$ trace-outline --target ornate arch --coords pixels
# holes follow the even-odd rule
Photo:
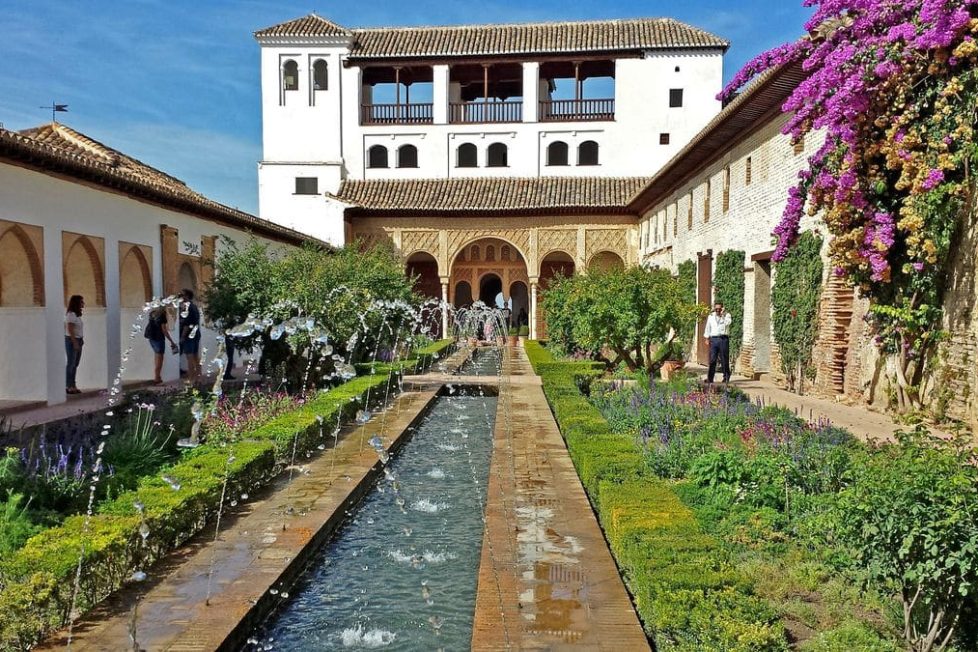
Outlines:
[[[34,243],[21,225],[17,224],[12,224],[0,233],[0,243],[8,236],[13,237],[18,243],[27,260],[32,286],[32,301],[34,306],[44,306],[44,286],[43,267],[40,256]],[[0,306],[6,305],[3,300],[4,294],[3,281],[0,277]]]
[[[451,243],[451,249],[448,255],[448,263],[446,267],[449,271],[453,268],[462,252],[471,245],[481,240],[491,239],[496,240],[508,245],[522,257],[524,263],[529,267],[531,259],[527,254],[528,246],[522,246],[507,234],[501,234],[490,231],[480,231],[466,238],[466,232],[456,232],[453,234],[455,242]]]
[[[153,295],[152,286],[152,277],[149,262],[140,245],[120,243],[120,248],[125,247],[124,252],[120,257],[120,302],[123,307],[141,307],[143,303],[151,300]],[[130,305],[126,304],[126,297],[131,293],[127,291],[127,285],[126,263],[131,255],[135,261],[139,272],[138,279],[142,297],[139,304]],[[129,287],[129,291],[135,289]]]
[[[94,277],[95,295],[95,305],[102,307],[106,306],[105,291],[105,279],[102,259],[97,249],[89,236],[83,235],[76,235],[74,240],[63,256],[62,264],[65,298],[66,303],[70,295],[79,293],[71,290],[71,285],[69,277],[69,262],[75,249],[80,246],[88,259],[91,271]]]
[[[608,264],[625,268],[627,264],[623,256],[617,252],[609,249],[603,249],[592,254],[587,260],[585,269],[590,272],[594,269],[607,268],[607,264],[600,263],[600,259],[604,257]]]

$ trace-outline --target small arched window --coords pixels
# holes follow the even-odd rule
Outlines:
[[[480,249],[478,245],[474,245],[471,250],[471,260],[476,261],[480,260]]]
[[[488,245],[486,248],[486,262],[495,262],[495,250],[493,245]]]
[[[374,145],[368,149],[368,168],[389,168],[387,148],[381,145]]]
[[[579,145],[578,152],[578,165],[583,166],[594,166],[599,164],[599,147],[597,142],[593,141],[585,141]]]
[[[288,91],[293,91],[298,90],[298,66],[295,60],[289,60],[285,61],[282,67],[282,82],[283,90]]]
[[[567,166],[569,163],[569,149],[567,143],[560,141],[555,141],[548,146],[547,151],[547,166]]]
[[[328,69],[327,62],[322,59],[317,59],[313,64],[313,89],[317,91],[328,89]]]
[[[508,167],[508,149],[506,145],[502,143],[493,143],[488,147],[487,154],[487,167]]]
[[[501,260],[510,260],[510,249],[508,245],[503,245],[501,249]]]
[[[418,168],[418,153],[417,148],[413,145],[408,144],[400,147],[397,153],[397,168]]]
[[[462,168],[473,168],[478,166],[478,151],[476,145],[469,143],[464,143],[457,148],[457,167]]]

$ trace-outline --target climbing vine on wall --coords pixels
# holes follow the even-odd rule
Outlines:
[[[732,250],[720,253],[716,258],[714,278],[714,293],[715,301],[722,302],[732,318],[729,341],[731,367],[735,362],[743,345],[744,315],[745,277],[744,268],[746,256],[744,251]]]
[[[791,389],[799,388],[805,377],[811,374],[812,350],[817,335],[817,316],[822,287],[823,264],[821,256],[822,239],[808,230],[799,236],[796,243],[776,264],[774,285],[772,291],[773,317],[773,333],[780,350],[781,366]]]
[[[696,273],[696,262],[692,260],[688,260],[678,264],[678,279],[683,299],[692,304],[696,303],[697,286]],[[683,351],[688,355],[692,347],[695,330],[695,320],[683,325],[678,334],[678,339],[683,347]]]

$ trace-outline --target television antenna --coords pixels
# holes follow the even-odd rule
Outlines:
[[[52,116],[52,122],[56,122],[56,113],[61,112],[68,112],[68,104],[59,104],[53,101],[50,106],[42,106],[38,108],[51,110]]]

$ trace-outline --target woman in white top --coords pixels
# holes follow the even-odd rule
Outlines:
[[[65,318],[66,380],[66,394],[77,394],[81,392],[76,385],[76,373],[80,360],[84,341],[83,323],[81,318],[84,305],[84,298],[80,295],[73,295],[69,300]]]

